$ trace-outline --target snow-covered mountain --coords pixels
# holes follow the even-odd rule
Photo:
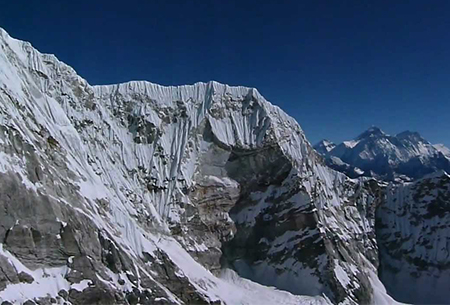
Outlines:
[[[391,300],[376,275],[378,260],[373,218],[376,199],[364,182],[351,180],[327,168],[306,139],[299,125],[282,111],[265,100],[255,89],[229,86],[213,82],[177,87],[165,87],[146,82],[136,82],[107,86],[91,86],[71,68],[50,55],[38,53],[29,43],[15,40],[1,29],[0,34],[0,190],[0,301],[19,304],[28,300],[77,304],[273,304],[371,303],[376,300]]]
[[[28,43],[16,40],[0,29],[0,305],[38,302],[45,304],[270,304],[395,304],[377,275],[379,265],[391,295],[404,299],[401,287],[384,276],[391,265],[410,261],[423,252],[418,248],[409,248],[399,257],[404,248],[390,237],[418,231],[419,226],[409,221],[415,215],[410,211],[417,201],[426,209],[438,211],[429,221],[433,226],[431,241],[442,242],[450,223],[438,213],[446,213],[439,180],[416,196],[403,197],[403,189],[414,188],[409,184],[392,186],[369,178],[351,179],[341,173],[330,169],[311,146],[297,122],[261,96],[256,89],[230,86],[214,82],[174,87],[166,87],[141,81],[105,86],[91,86],[72,69],[52,55],[41,54]],[[439,248],[428,249],[425,268],[430,268],[448,259]],[[441,201],[435,208],[430,196],[434,196]],[[390,213],[400,208],[395,204],[400,201],[403,213]],[[394,269],[392,279],[400,272]],[[440,295],[450,296],[444,289]],[[446,268],[440,268],[446,277]]]
[[[435,148],[445,156],[450,159],[450,149],[448,148],[443,144],[436,144],[432,146],[434,146],[434,148]]]
[[[321,154],[325,154],[329,153],[332,149],[336,147],[336,144],[328,140],[324,139],[322,140],[314,146],[315,150]]]
[[[355,172],[361,175],[381,178],[385,180],[410,180],[417,179],[435,171],[442,170],[450,172],[450,150],[441,144],[433,145],[416,132],[406,131],[393,136],[385,133],[377,127],[371,127],[353,140],[345,141],[338,145],[327,143],[329,148],[334,148],[324,150],[324,142],[322,141],[314,146],[316,150],[326,158],[327,165],[337,170],[344,172],[352,177],[356,177]],[[339,162],[346,165],[346,168],[339,167]]]
[[[396,298],[405,302],[419,304],[449,304],[448,284],[450,280],[450,262],[449,251],[450,229],[450,176],[442,171],[438,171],[414,182],[400,185],[390,185],[387,189],[387,196],[386,203],[381,205],[377,212],[376,223],[380,260],[379,273],[389,292]]]
[[[321,155],[325,157],[325,164],[331,168],[337,171],[341,172],[345,174],[351,178],[356,178],[361,176],[365,173],[361,169],[344,162],[339,158],[335,156],[329,154],[336,146],[336,144],[328,140],[322,140],[314,146],[314,149]]]

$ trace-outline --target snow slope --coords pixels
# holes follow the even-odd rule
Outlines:
[[[450,149],[448,148],[443,144],[434,144],[433,146],[440,152],[445,156],[450,159]]]

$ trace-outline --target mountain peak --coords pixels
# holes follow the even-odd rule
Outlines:
[[[358,136],[356,139],[359,140],[366,138],[373,137],[377,137],[386,135],[379,127],[372,125],[372,126]]]
[[[398,137],[405,136],[416,135],[420,135],[419,133],[415,131],[406,130],[402,132],[397,134],[396,136]]]
[[[440,169],[450,172],[450,149],[442,145],[437,144],[433,145],[425,139],[417,132],[407,130],[392,136],[385,133],[378,127],[372,126],[358,136],[355,140],[344,141],[331,150],[323,152],[316,145],[315,148],[318,152],[327,157],[332,156],[338,157],[344,162],[351,166],[359,168],[367,173],[373,172],[374,174],[389,180],[395,179],[397,175],[404,175],[411,179],[416,179],[422,177],[426,174]],[[338,170],[337,165],[333,163],[331,167]]]
[[[397,138],[400,140],[408,140],[414,142],[419,142],[430,143],[422,137],[418,132],[410,131],[411,130],[406,130],[396,135],[396,139]]]
[[[336,144],[326,139],[323,139],[314,145],[314,149],[321,154],[326,154],[331,151],[335,146],[336,148]]]
[[[325,145],[334,144],[333,142],[327,139],[323,139],[319,141],[315,146],[320,145]]]

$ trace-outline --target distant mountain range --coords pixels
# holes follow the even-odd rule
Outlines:
[[[432,144],[424,138],[417,132],[405,131],[395,135],[391,135],[387,134],[377,127],[373,126],[354,139],[337,144],[327,140],[322,140],[314,146],[317,152],[324,157],[327,165],[334,169],[344,173],[353,178],[361,176],[376,177],[391,181],[408,181],[417,179],[439,170],[450,172],[450,149],[441,144]]]

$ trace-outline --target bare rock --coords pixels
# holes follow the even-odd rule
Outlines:
[[[25,283],[29,283],[29,284],[34,282],[34,278],[29,274],[25,272],[24,273],[23,271],[18,274],[19,281]]]

